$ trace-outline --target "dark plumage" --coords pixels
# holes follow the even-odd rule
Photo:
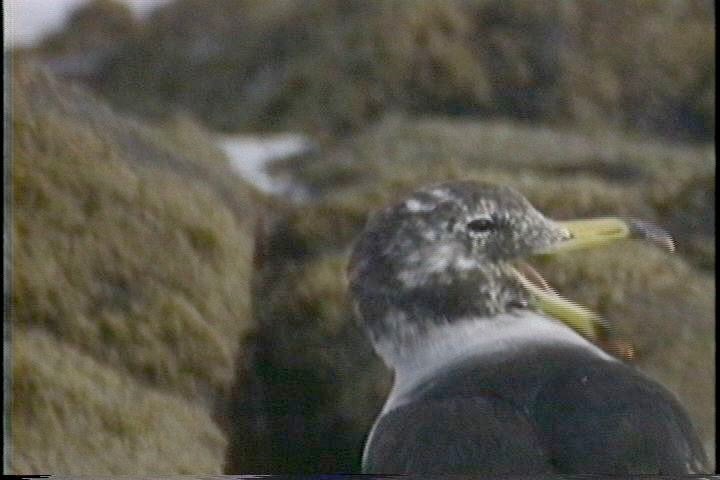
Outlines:
[[[348,271],[350,287],[361,321],[381,358],[396,372],[393,390],[369,437],[364,456],[363,471],[375,473],[465,473],[488,474],[578,473],[617,474],[680,474],[707,471],[707,460],[686,413],[669,391],[603,351],[564,324],[543,312],[559,312],[562,320],[573,326],[589,325],[584,333],[591,337],[601,323],[587,311],[556,296],[548,287],[534,287],[519,273],[517,261],[530,255],[588,246],[634,236],[672,247],[671,240],[662,230],[643,222],[608,219],[585,222],[554,222],[538,212],[521,195],[509,188],[469,182],[457,182],[426,187],[374,216],[355,245]]]

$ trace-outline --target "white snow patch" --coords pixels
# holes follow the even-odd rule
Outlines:
[[[314,147],[313,142],[307,137],[299,134],[287,133],[261,136],[253,135],[236,135],[219,137],[219,145],[229,157],[232,166],[238,174],[264,192],[272,194],[291,194],[298,201],[303,196],[301,188],[286,178],[280,178],[267,174],[266,167],[270,162],[306,153]]]

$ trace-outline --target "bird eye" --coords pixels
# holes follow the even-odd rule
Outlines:
[[[471,221],[467,223],[467,228],[470,233],[476,233],[474,234],[484,233],[493,230],[495,227],[495,222],[490,218],[478,218]]]

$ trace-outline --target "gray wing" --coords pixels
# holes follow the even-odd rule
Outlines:
[[[595,368],[580,369],[558,378],[546,385],[539,393],[532,416],[542,434],[554,468],[563,473],[684,475],[690,473],[709,473],[707,458],[687,414],[672,394],[660,385],[629,368],[619,364],[616,368],[606,369]]]
[[[708,473],[707,459],[687,414],[670,392],[625,365],[600,363],[571,367],[543,384],[534,400],[521,410],[500,397],[488,394],[422,398],[386,413],[377,422],[367,446],[363,467],[364,472],[434,474],[471,473],[488,475],[561,473],[566,474],[643,474],[684,475],[690,473]]]
[[[503,400],[490,397],[474,397],[419,401],[394,409],[379,418],[367,446],[363,466],[363,473],[468,474],[472,473],[495,474],[508,474],[552,472],[551,465],[532,424],[525,416]]]

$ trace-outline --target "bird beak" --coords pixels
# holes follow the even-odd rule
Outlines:
[[[570,238],[535,252],[539,254],[549,254],[610,244],[616,241],[626,239],[638,239],[648,241],[674,253],[675,247],[672,237],[665,231],[659,227],[649,222],[633,219],[610,218],[562,221],[554,222],[559,228],[563,229],[569,233]]]
[[[553,222],[557,227],[565,231],[567,235],[565,239],[535,251],[534,254],[543,255],[594,247],[605,245],[624,239],[638,239],[647,241],[673,252],[675,248],[673,239],[667,232],[651,223],[635,219],[602,218],[596,219]],[[611,350],[620,350],[620,344],[630,351],[615,351],[622,356],[632,357],[632,349],[619,339],[617,345],[613,345],[611,326],[598,314],[563,297],[550,287],[540,274],[523,262],[514,270],[521,285],[529,292],[537,308],[546,314],[561,321],[585,337],[598,343],[606,343]]]
[[[561,321],[571,328],[590,340],[596,341],[609,335],[609,326],[602,317],[590,310],[564,297],[549,286],[543,277],[528,264],[522,263],[515,269],[515,273],[520,283],[530,294],[536,307],[547,315]]]

